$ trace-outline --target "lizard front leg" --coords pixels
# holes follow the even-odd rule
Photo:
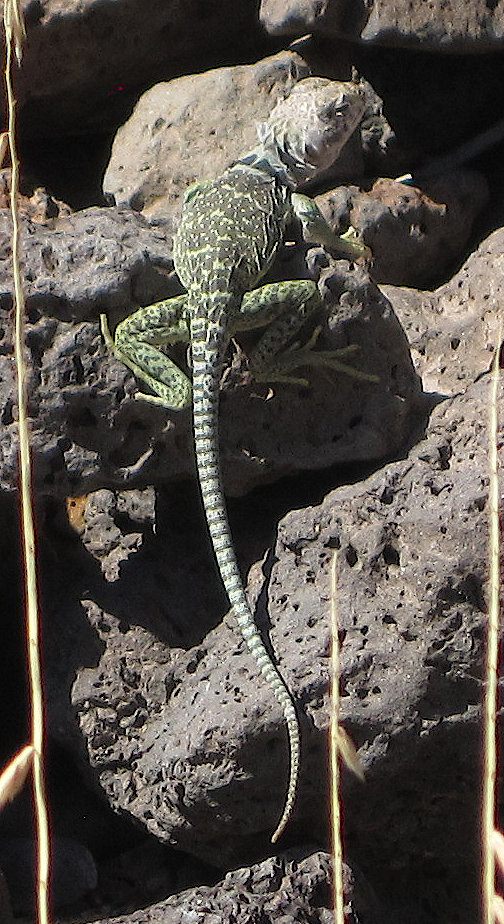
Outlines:
[[[305,235],[305,239],[311,242],[320,244],[343,254],[353,260],[360,258],[371,259],[372,255],[370,248],[358,239],[356,230],[351,226],[343,235],[336,235],[327,222],[314,200],[306,195],[292,192],[291,200],[293,213],[301,223]]]
[[[185,374],[159,347],[189,341],[190,336],[185,314],[187,295],[181,295],[141,308],[118,324],[112,339],[105,315],[101,315],[101,328],[106,344],[116,357],[123,362],[144,382],[151,388],[154,394],[137,393],[135,397],[173,409],[182,409],[190,406],[192,393],[191,382]]]

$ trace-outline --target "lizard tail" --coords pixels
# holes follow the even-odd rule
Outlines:
[[[201,494],[210,535],[222,580],[240,630],[255,661],[282,709],[289,737],[290,769],[287,793],[281,817],[271,839],[273,843],[279,839],[291,816],[295,800],[298,780],[300,752],[300,737],[298,717],[290,694],[267,650],[256,626],[245,593],[234,551],[222,485],[219,460],[218,416],[219,387],[222,349],[226,339],[224,322],[219,326],[212,322],[211,335],[206,321],[199,313],[191,321],[191,332],[193,375],[193,408],[195,448]]]

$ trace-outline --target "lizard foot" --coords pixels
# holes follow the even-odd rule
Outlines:
[[[291,371],[307,366],[328,368],[348,375],[362,381],[379,382],[378,376],[360,370],[342,361],[342,357],[346,357],[360,349],[356,343],[337,350],[314,350],[314,348],[322,329],[319,325],[302,347],[299,342],[295,342],[274,358],[269,368],[259,373],[254,373],[254,377],[260,381],[272,381],[309,386],[309,380],[305,377],[290,375]]]

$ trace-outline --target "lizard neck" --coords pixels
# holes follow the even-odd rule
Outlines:
[[[232,168],[243,166],[256,170],[275,179],[292,190],[308,180],[317,171],[312,165],[300,160],[280,145],[275,143],[261,144],[236,161]]]

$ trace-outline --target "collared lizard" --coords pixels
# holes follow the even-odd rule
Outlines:
[[[219,385],[225,351],[234,332],[269,325],[249,358],[252,375],[266,381],[305,382],[291,373],[302,366],[321,365],[370,379],[341,362],[341,351],[318,351],[313,349],[318,330],[305,345],[283,349],[321,302],[315,282],[306,279],[259,285],[274,259],[288,223],[297,216],[309,231],[311,240],[347,249],[329,228],[313,200],[293,192],[295,187],[332,163],[359,122],[365,106],[356,84],[309,77],[296,85],[289,97],[276,105],[268,121],[259,127],[259,144],[212,181],[197,183],[186,190],[181,220],[174,239],[174,265],[187,293],[140,309],[117,325],[113,341],[102,314],[102,329],[108,346],[155,394],[138,396],[176,410],[192,404],[196,459],[205,514],[221,577],[239,628],[257,664],[281,706],[287,726],[290,745],[290,775],[283,812],[271,839],[273,843],[280,837],[292,813],[297,787],[300,751],[299,724],[293,700],[263,642],[245,594],[234,551],[220,474],[218,427]],[[158,347],[190,340],[192,360],[192,387],[189,379]]]

